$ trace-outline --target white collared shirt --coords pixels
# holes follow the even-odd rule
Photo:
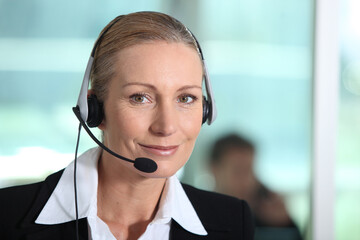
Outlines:
[[[171,219],[173,219],[186,230],[198,235],[207,235],[207,234],[191,203],[176,176],[173,176],[167,179],[163,193],[160,201],[158,210],[154,218],[147,227],[145,232],[138,240],[168,240],[170,231]],[[98,181],[97,162],[102,148],[93,148],[78,157],[77,178],[77,186],[78,208],[79,218],[87,218],[89,229],[89,239],[96,240],[116,240],[108,227],[97,215],[97,189]],[[35,222],[39,224],[47,224],[47,225],[64,223],[75,220],[75,210],[73,180],[74,163],[72,162],[65,169],[55,189],[42,210]]]

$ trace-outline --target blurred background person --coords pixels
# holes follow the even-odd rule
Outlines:
[[[209,159],[210,167],[215,179],[215,190],[221,193],[229,195],[247,200],[254,213],[256,228],[256,239],[274,239],[279,240],[284,239],[289,240],[302,239],[299,230],[289,215],[286,208],[285,203],[282,197],[265,186],[256,176],[254,170],[254,166],[256,151],[254,144],[249,140],[237,134],[228,134],[215,141]]]

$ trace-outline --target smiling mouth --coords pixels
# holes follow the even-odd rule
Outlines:
[[[170,156],[174,154],[177,150],[179,146],[180,145],[167,146],[151,145],[147,145],[139,144],[145,151],[151,154],[161,156]]]

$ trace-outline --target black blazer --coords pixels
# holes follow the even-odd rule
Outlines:
[[[0,240],[7,240],[68,240],[75,239],[75,221],[60,224],[48,225],[35,224],[35,220],[40,213],[61,177],[63,170],[49,176],[45,181],[33,184],[26,185],[7,188],[0,190]],[[234,239],[241,240],[248,240],[253,239],[254,231],[254,227],[251,212],[246,202],[238,199],[215,193],[200,190],[183,183],[183,188],[194,207],[198,215],[208,234],[207,236],[201,236],[193,234],[185,230],[173,220],[171,225],[170,236],[170,240],[195,240],[199,239],[218,240]],[[84,240],[88,240],[88,226],[86,218],[79,219],[79,229],[80,239]]]

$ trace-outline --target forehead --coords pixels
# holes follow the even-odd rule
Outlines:
[[[153,83],[172,80],[171,82],[178,80],[181,81],[201,85],[203,72],[202,62],[198,53],[195,49],[183,43],[170,43],[163,41],[156,41],[154,42],[139,44],[126,48],[118,52],[115,64],[115,74],[119,80],[127,82],[135,80],[138,81],[152,81]]]

